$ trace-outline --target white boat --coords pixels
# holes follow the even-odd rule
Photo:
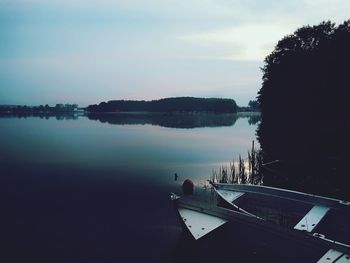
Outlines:
[[[283,262],[350,262],[350,202],[287,190],[262,186],[212,183],[212,190],[196,189],[193,195],[185,195],[180,197],[172,193],[172,199],[178,212],[181,224],[190,237],[198,244],[205,243],[213,239],[217,242],[236,242],[233,238],[243,238],[258,248],[263,243],[266,249],[272,249],[271,253]]]

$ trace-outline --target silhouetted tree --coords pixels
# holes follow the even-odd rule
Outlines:
[[[250,109],[250,111],[260,111],[260,106],[258,101],[256,100],[250,100],[248,104],[248,106]]]
[[[350,77],[348,64],[350,60],[350,19],[337,27],[333,22],[323,22],[315,26],[305,26],[296,30],[293,34],[287,36],[280,40],[271,54],[266,57],[263,69],[263,83],[258,95],[262,116],[262,120],[258,130],[258,136],[264,155],[265,163],[276,159],[281,160],[277,174],[265,170],[265,184],[292,188],[316,193],[325,194],[341,197],[350,197],[350,188],[345,183],[348,179],[349,169],[345,165],[349,157],[349,149],[348,136],[350,132],[348,121],[349,117],[349,111],[347,106]]]

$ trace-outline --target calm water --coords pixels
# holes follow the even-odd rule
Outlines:
[[[241,154],[245,157],[255,136],[256,118],[226,116],[219,122],[212,116],[210,121],[203,121],[203,117],[183,121],[177,117],[157,118],[145,117],[100,118],[91,116],[71,119],[29,117],[25,118],[5,117],[0,118],[0,161],[1,183],[0,187],[3,204],[2,216],[4,233],[1,237],[6,244],[3,256],[8,257],[7,262],[125,262],[176,262],[176,251],[181,238],[181,229],[168,196],[171,191],[179,192],[182,181],[190,177],[199,187],[210,177],[211,171]],[[179,175],[178,181],[174,181],[174,172]]]

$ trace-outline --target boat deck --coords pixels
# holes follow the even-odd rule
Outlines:
[[[273,257],[282,258],[289,253],[289,259],[282,260],[285,262],[317,262],[332,249],[345,256],[349,255],[349,248],[345,245],[349,244],[350,230],[347,219],[350,218],[349,207],[346,203],[342,204],[339,200],[325,199],[320,200],[321,205],[317,207],[317,197],[307,195],[296,198],[292,198],[295,193],[287,193],[288,197],[280,197],[266,193],[260,194],[256,192],[240,190],[241,194],[234,194],[230,197],[233,205],[228,204],[212,189],[197,188],[192,195],[186,195],[176,200],[176,206],[225,220],[228,223],[221,223],[215,231],[201,235],[198,244],[207,243],[211,240],[217,240],[214,242],[231,242],[236,243],[242,241],[252,245],[256,250],[270,248],[274,253]],[[305,221],[311,225],[310,229],[304,229]]]

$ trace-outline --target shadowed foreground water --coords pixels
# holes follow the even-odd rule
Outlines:
[[[114,125],[90,120],[84,116],[74,119],[38,118],[34,117],[22,118],[7,118],[0,118],[0,148],[2,212],[2,239],[5,245],[0,256],[2,262],[138,262],[179,262],[186,258],[194,262],[203,258],[190,250],[183,239],[181,229],[169,197],[171,191],[178,192],[183,179],[191,178],[199,185],[207,179],[213,169],[241,154],[245,155],[254,137],[256,125],[250,125],[247,118],[238,118],[233,126],[187,129],[170,128],[148,125]],[[178,182],[173,180],[175,171],[179,176]]]

